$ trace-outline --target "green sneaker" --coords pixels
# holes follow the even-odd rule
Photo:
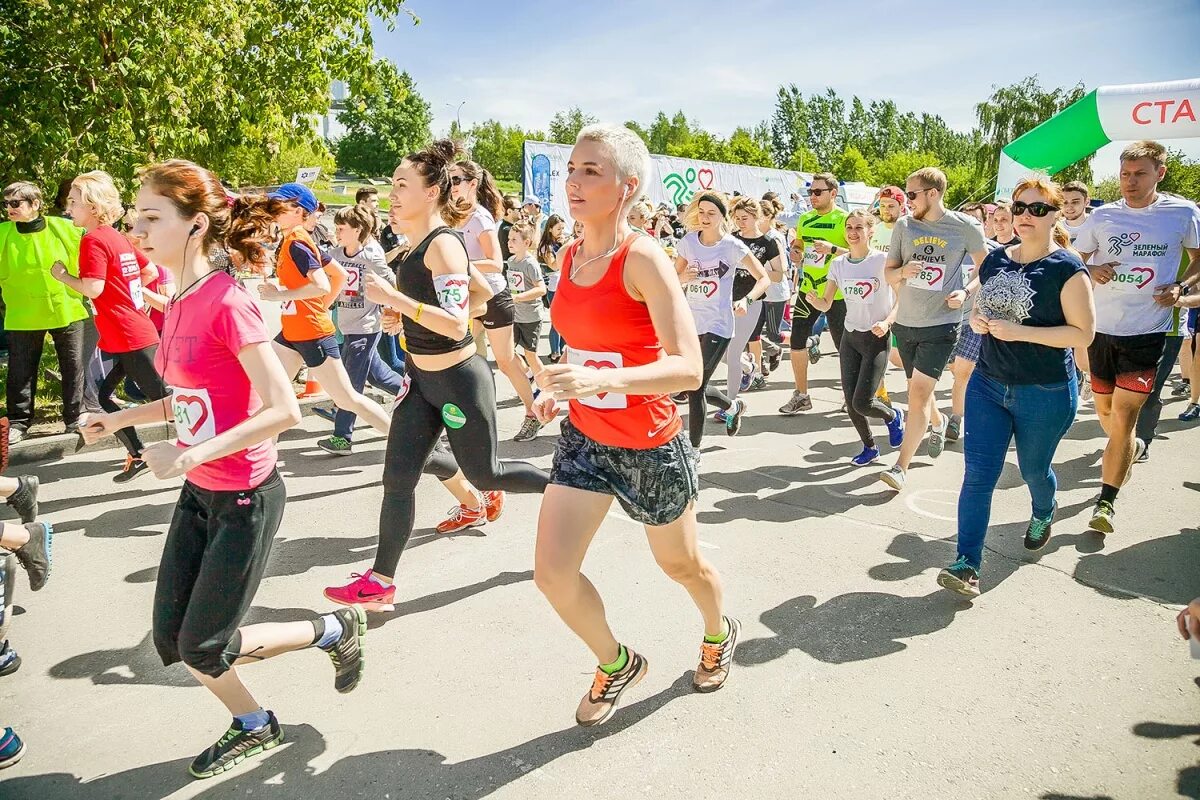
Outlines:
[[[1115,511],[1112,504],[1106,501],[1098,501],[1096,505],[1091,519],[1088,526],[1090,530],[1104,534],[1114,533],[1114,528],[1113,521],[1115,517]]]
[[[340,436],[331,436],[317,442],[317,446],[324,451],[331,454],[342,456],[352,455],[352,444],[350,440]]]
[[[274,714],[268,711],[269,719],[267,724],[255,730],[244,730],[239,720],[235,719],[232,725],[220,739],[197,757],[189,767],[189,772],[194,778],[204,779],[228,771],[246,759],[274,748],[283,741],[284,735]]]

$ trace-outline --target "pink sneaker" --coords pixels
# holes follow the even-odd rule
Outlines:
[[[383,586],[371,579],[372,570],[368,570],[366,574],[352,573],[353,581],[345,586],[324,588],[324,596],[335,603],[345,605],[359,605],[369,611],[394,611],[395,586]]]

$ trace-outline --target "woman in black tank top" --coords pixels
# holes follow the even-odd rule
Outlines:
[[[450,169],[457,151],[451,142],[441,141],[405,159],[394,172],[390,214],[416,245],[397,268],[397,290],[384,281],[368,275],[366,297],[388,308],[385,326],[390,334],[403,327],[412,382],[408,396],[395,408],[385,454],[379,544],[373,567],[346,586],[326,588],[325,595],[335,602],[360,605],[371,611],[392,610],[395,591],[392,583],[399,560],[414,525],[416,483],[443,430],[447,432],[453,453],[467,479],[485,493],[473,509],[461,504],[438,531],[457,530],[495,520],[503,508],[504,492],[541,493],[548,482],[548,474],[523,461],[498,461],[495,388],[488,362],[476,354],[469,330],[471,315],[482,312],[490,291],[470,265],[461,237],[442,223],[457,223],[449,204],[451,192]]]

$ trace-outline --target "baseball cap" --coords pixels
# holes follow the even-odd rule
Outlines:
[[[314,193],[305,185],[293,182],[281,185],[276,191],[269,193],[268,198],[295,202],[307,212],[312,213],[318,211],[319,203]]]
[[[523,201],[522,206],[531,205],[535,205],[540,208],[542,204],[541,199],[535,196],[526,196]]]
[[[880,199],[885,198],[891,199],[897,202],[903,206],[906,200],[906,196],[902,190],[893,185],[882,187],[879,194]]]

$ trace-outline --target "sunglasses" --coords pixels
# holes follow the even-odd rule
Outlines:
[[[453,186],[458,186],[463,183],[469,183],[471,179],[469,179],[463,176],[452,176],[450,180]]]
[[[927,188],[916,191],[907,191],[904,193],[910,202],[911,201],[915,200],[918,195],[922,192],[930,191],[932,187]]]
[[[1011,207],[1012,215],[1016,217],[1020,216],[1027,211],[1036,218],[1043,218],[1052,212],[1058,211],[1059,207],[1042,202],[1026,203],[1019,201],[1014,201]]]
[[[809,196],[818,196],[824,193],[832,191],[831,189],[819,189],[811,188],[806,191]]]
[[[7,200],[3,202],[8,208],[13,209],[19,208],[23,204],[29,201],[24,200]]]

